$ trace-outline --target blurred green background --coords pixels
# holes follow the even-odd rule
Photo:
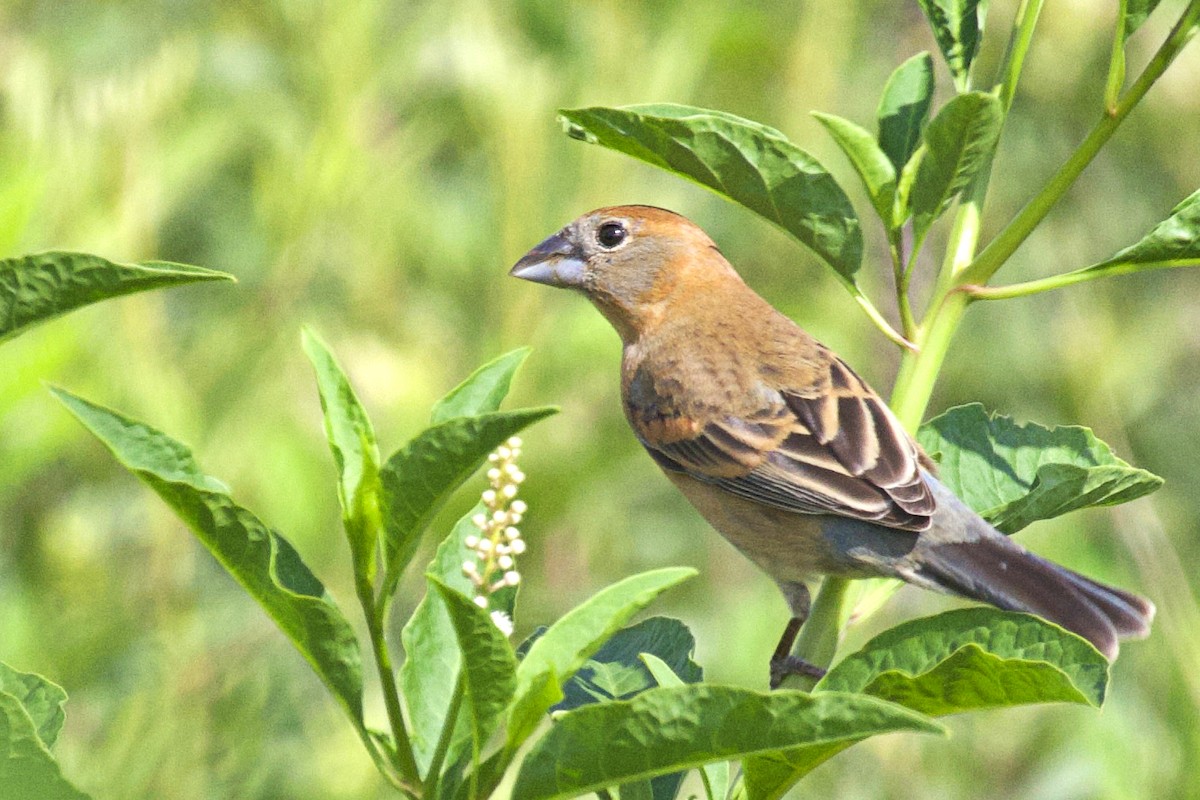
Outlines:
[[[311,322],[331,344],[354,380],[389,453],[425,422],[429,405],[484,359],[525,343],[536,349],[517,381],[512,404],[560,403],[564,411],[526,436],[527,540],[519,637],[604,585],[642,568],[691,563],[703,574],[655,607],[683,618],[698,636],[698,658],[712,679],[765,689],[767,659],[787,614],[775,587],[714,534],[667,485],[627,431],[617,400],[618,339],[582,299],[507,279],[507,267],[538,240],[589,208],[628,201],[673,207],[703,225],[754,287],[886,389],[897,355],[815,260],[767,224],[691,185],[618,155],[566,139],[553,117],[556,107],[669,101],[721,108],[777,126],[829,166],[870,214],[853,176],[808,110],[828,110],[869,125],[883,81],[900,60],[935,45],[914,2],[485,2],[6,1],[0,8],[0,255],[70,247],[121,260],[169,258],[236,273],[240,284],[190,287],[103,303],[36,330],[0,349],[0,659],[59,681],[72,695],[58,753],[68,776],[98,798],[369,798],[389,796],[348,726],[302,660],[169,512],[52,401],[42,382],[55,383],[150,422],[194,446],[202,465],[292,540],[349,613],[354,599],[313,381],[299,346],[299,326]],[[1125,458],[1167,478],[1153,499],[1036,526],[1020,538],[1052,559],[1151,596],[1161,609],[1153,637],[1124,648],[1104,712],[1074,707],[1024,709],[952,719],[950,740],[890,735],[860,746],[818,769],[795,794],[860,798],[1180,798],[1200,796],[1200,610],[1197,606],[1200,498],[1200,272],[1180,269],[974,308],[953,350],[930,412],[971,400],[1026,420],[1089,424]],[[1011,282],[1089,264],[1137,238],[1200,184],[1200,47],[1192,46],[1000,277]],[[984,236],[993,234],[1067,154],[1098,114],[1116,2],[1048,3],[1000,153]],[[953,600],[906,588],[881,615],[850,632],[848,647],[897,620],[946,608]],[[979,74],[995,68],[1016,2],[995,0]],[[1132,41],[1132,70],[1147,59],[1180,3],[1169,0]],[[888,274],[881,236],[868,224],[867,284],[882,300]],[[420,583],[411,575],[402,586],[396,622],[417,602]],[[437,522],[441,531],[473,502],[476,480]],[[939,61],[940,98],[950,83]]]

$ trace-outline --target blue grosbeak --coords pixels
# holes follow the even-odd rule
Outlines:
[[[854,578],[884,576],[986,602],[1003,609],[1033,612],[1085,637],[1110,659],[1117,655],[1119,638],[1146,636],[1155,609],[1149,601],[1082,576],[1032,554],[989,525],[935,478],[935,467],[881,399],[846,363],[749,289],[701,228],[672,212],[648,206],[618,206],[587,213],[532,249],[510,271],[515,277],[583,292],[615,328],[623,341],[621,389],[625,413],[638,440],[674,484],[710,524],[779,584],[794,615],[772,664],[774,681],[809,606],[808,581],[821,573]]]

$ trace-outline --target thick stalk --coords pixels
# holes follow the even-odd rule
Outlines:
[[[822,583],[812,607],[809,618],[803,626],[792,652],[812,665],[825,668],[831,664],[837,648],[843,621],[843,606],[849,583],[848,579],[829,576]],[[795,675],[788,679],[788,688],[799,688],[809,690],[815,685],[816,680],[808,676]]]

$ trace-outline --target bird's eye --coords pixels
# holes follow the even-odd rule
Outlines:
[[[607,249],[611,249],[616,247],[624,241],[627,235],[626,229],[621,223],[615,222],[608,222],[601,225],[598,229],[596,238],[601,247]]]

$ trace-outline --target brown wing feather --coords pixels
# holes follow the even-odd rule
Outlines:
[[[796,513],[832,513],[914,531],[927,530],[936,503],[920,473],[920,451],[881,400],[850,368],[831,354],[825,379],[804,391],[764,392],[775,401],[748,417],[727,416],[706,424],[676,411],[666,419],[648,411],[664,409],[661,396],[643,406],[637,391],[627,398],[628,411],[640,440],[662,468],[682,472],[742,497]],[[668,426],[674,435],[663,437],[657,428]]]

